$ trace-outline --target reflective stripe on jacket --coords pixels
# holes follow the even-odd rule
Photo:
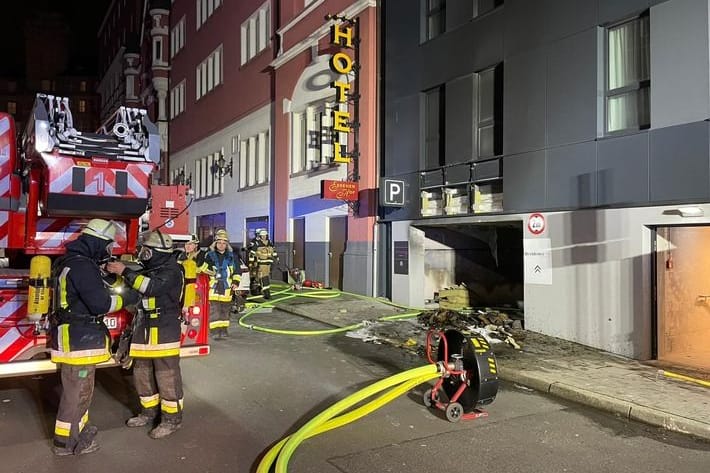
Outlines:
[[[55,279],[55,312],[60,319],[50,327],[51,349],[51,360],[56,363],[63,363],[75,365],[97,364],[110,359],[108,331],[101,319],[103,315],[121,309],[124,303],[120,295],[112,294],[103,279],[97,263],[83,255],[69,252],[68,255],[57,260],[53,268]]]
[[[130,356],[137,358],[155,358],[179,355],[181,332],[181,298],[183,290],[184,278],[182,267],[172,255],[169,259],[159,267],[137,271],[127,269],[123,274],[127,284],[142,294],[141,305],[142,311],[135,325],[129,352]]]

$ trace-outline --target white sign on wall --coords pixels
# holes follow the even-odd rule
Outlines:
[[[524,280],[525,284],[531,284],[552,285],[552,271],[551,240],[548,238],[532,238],[530,239],[524,239]]]

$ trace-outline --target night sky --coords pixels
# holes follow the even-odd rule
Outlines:
[[[24,42],[23,25],[26,19],[33,15],[40,15],[46,11],[57,12],[63,14],[67,20],[72,33],[70,56],[71,67],[81,66],[88,72],[96,71],[97,43],[97,31],[111,0],[65,0],[61,1],[53,0],[5,0],[3,4],[3,26],[0,30],[0,52],[2,56],[0,63],[0,75],[23,75],[25,60],[32,60],[24,57]]]

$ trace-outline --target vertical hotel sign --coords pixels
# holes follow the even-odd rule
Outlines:
[[[330,70],[342,76],[347,81],[336,80],[330,84],[336,91],[336,106],[333,111],[334,150],[333,161],[337,163],[353,163],[353,181],[359,181],[358,162],[359,130],[359,112],[358,108],[359,96],[359,23],[357,18],[353,19],[340,16],[328,15],[325,19],[335,21],[331,27],[331,45],[342,48],[331,57],[330,64]],[[342,141],[350,142],[351,137],[353,145],[349,152],[343,149],[340,139],[344,133],[349,139]]]

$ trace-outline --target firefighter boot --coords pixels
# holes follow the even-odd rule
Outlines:
[[[181,423],[167,422],[163,421],[156,427],[149,432],[149,436],[154,439],[160,439],[168,436],[172,434],[181,428]]]
[[[136,416],[129,418],[126,422],[127,427],[139,427],[144,426],[149,424],[153,424],[156,418],[157,412],[150,410],[144,410]]]
[[[76,446],[73,448],[54,446],[52,448],[53,453],[58,456],[81,455],[91,453],[98,450],[100,448],[98,443],[92,439],[91,440],[81,439],[81,437]]]
[[[264,299],[269,300],[267,299],[271,299],[270,289],[264,289],[262,293]]]

